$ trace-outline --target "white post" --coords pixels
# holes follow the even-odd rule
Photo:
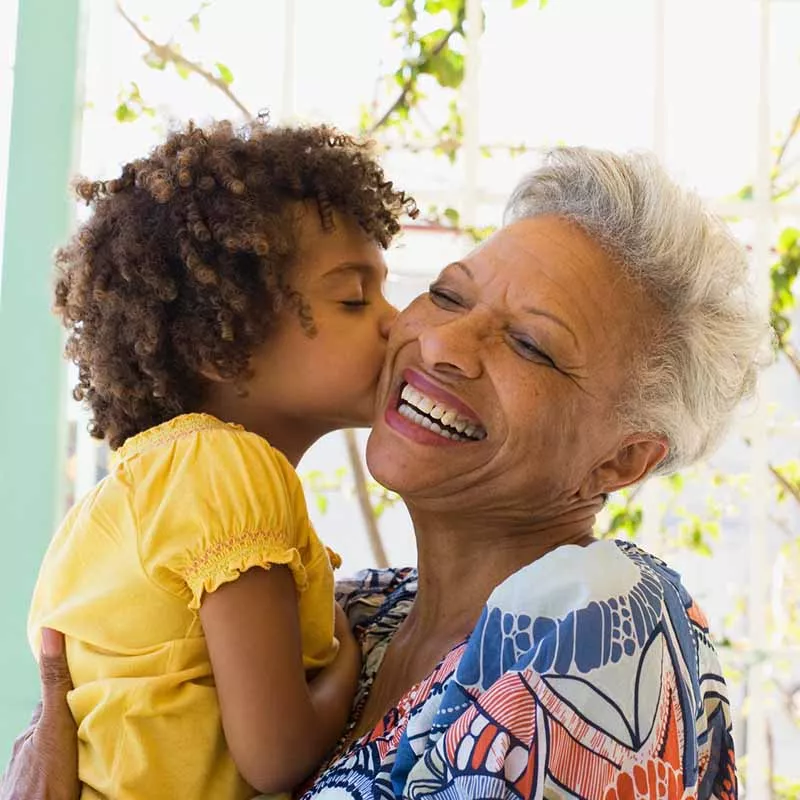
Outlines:
[[[76,428],[74,487],[74,499],[79,499],[89,492],[97,482],[97,476],[101,450],[101,445],[99,441],[91,437],[88,431],[88,426],[91,415],[88,410],[81,405],[77,413]]]
[[[296,41],[297,31],[296,8],[296,0],[284,0],[284,50],[281,107],[281,123],[290,124],[294,121],[296,113],[295,101],[296,79]]]
[[[666,114],[667,110],[665,73],[666,69],[666,39],[665,34],[666,0],[654,0],[653,53],[654,86],[653,91],[653,150],[661,162],[665,163],[666,149]],[[659,478],[652,478],[642,486],[638,498],[641,504],[643,515],[638,540],[644,548],[664,557],[661,531],[662,513],[661,507],[664,499],[664,486]]]
[[[665,33],[666,19],[666,0],[654,0],[654,46],[653,51],[654,59],[653,120],[653,151],[663,164],[666,156],[666,118],[667,110],[666,87],[666,37]]]
[[[475,225],[477,221],[478,189],[478,166],[480,155],[480,135],[479,120],[480,98],[480,42],[483,31],[483,12],[481,0],[467,0],[466,13],[466,49],[464,91],[465,102],[464,125],[464,140],[462,148],[462,156],[464,160],[464,192],[462,197],[461,214],[463,225]]]
[[[748,673],[746,764],[746,793],[748,800],[759,800],[770,796],[767,733],[767,690],[768,664],[757,656],[764,654],[768,646],[767,627],[767,588],[769,571],[768,558],[768,498],[772,490],[771,479],[767,467],[767,422],[764,407],[751,417],[751,487],[749,545],[748,627],[751,646],[756,658]],[[753,245],[753,271],[760,302],[768,309],[770,300],[771,169],[770,88],[770,0],[759,0],[759,67],[757,172],[754,184],[754,205],[755,237]]]

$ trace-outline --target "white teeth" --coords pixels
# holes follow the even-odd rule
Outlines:
[[[402,399],[403,399],[416,406],[418,400],[420,396],[418,392],[410,385],[406,384],[403,389],[401,395]]]
[[[398,411],[409,420],[445,438],[460,441],[479,440],[485,438],[486,432],[481,426],[473,423],[462,417],[455,411],[437,403],[409,384],[405,384],[400,392],[402,401],[399,405]],[[438,420],[438,423],[431,420]]]
[[[428,414],[433,410],[434,404],[428,397],[422,396],[421,400],[416,404],[417,406],[423,413]]]
[[[401,415],[413,421],[416,415],[414,411],[407,405],[403,404],[399,407],[398,411]]]

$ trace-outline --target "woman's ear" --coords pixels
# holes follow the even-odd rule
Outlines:
[[[582,493],[587,498],[603,494],[608,494],[640,481],[653,471],[664,459],[670,451],[665,437],[652,434],[636,434],[627,437],[614,455],[600,464],[593,470],[585,484]]]

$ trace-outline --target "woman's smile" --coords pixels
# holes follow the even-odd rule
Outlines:
[[[385,418],[388,425],[399,433],[420,443],[433,445],[464,444],[478,442],[486,438],[487,432],[477,413],[462,400],[444,389],[415,370],[405,369],[402,373],[402,380],[387,404]]]

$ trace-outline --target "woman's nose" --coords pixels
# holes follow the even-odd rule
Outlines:
[[[475,327],[475,321],[471,320],[469,315],[463,315],[454,318],[447,322],[433,325],[422,330],[418,336],[421,354],[424,363],[429,369],[463,376],[469,378],[477,378],[481,374],[480,345],[481,337]]]

